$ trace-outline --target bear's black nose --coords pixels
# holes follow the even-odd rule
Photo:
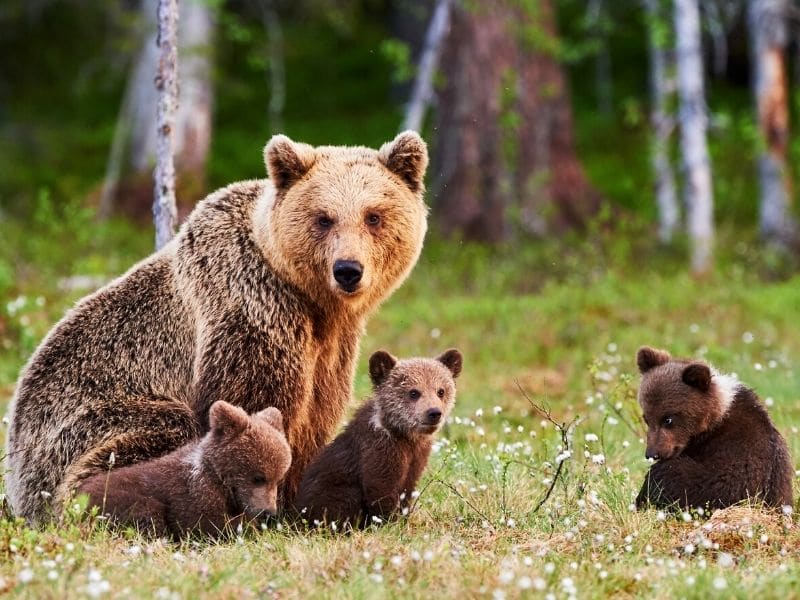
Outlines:
[[[333,270],[334,280],[346,291],[350,292],[354,291],[357,285],[360,281],[363,273],[363,267],[358,261],[338,260],[334,263]]]
[[[659,455],[657,452],[653,451],[646,451],[646,458],[649,459],[657,460],[659,459]]]
[[[426,413],[426,423],[433,425],[438,424],[440,420],[442,415],[442,411],[437,408],[431,408]]]

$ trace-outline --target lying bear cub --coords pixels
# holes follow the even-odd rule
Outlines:
[[[384,351],[377,351],[370,357],[369,370],[374,389],[373,397],[360,408],[342,433],[314,459],[301,480],[295,508],[301,519],[312,525],[335,523],[345,528],[360,527],[390,519],[409,506],[412,493],[427,463],[434,435],[444,422],[454,403],[456,390],[454,380],[461,372],[462,356],[458,350],[450,349],[435,359],[415,358],[399,360]]]
[[[646,456],[657,461],[649,470],[635,504],[640,508],[649,504],[659,507],[674,505],[683,507],[723,508],[748,499],[759,501],[771,506],[792,506],[792,467],[786,442],[776,429],[756,393],[742,384],[733,376],[719,374],[701,361],[673,359],[667,352],[643,346],[637,353],[637,363],[642,375],[639,400],[648,429]]]
[[[243,522],[275,514],[278,487],[290,467],[291,453],[284,433],[282,415],[278,409],[271,407],[250,416],[242,409],[223,401],[216,401],[210,409],[210,431],[202,438],[186,445],[163,457],[98,474],[84,480],[77,490],[77,494],[88,494],[91,506],[97,506],[116,524],[135,526],[143,531],[178,538],[195,530],[213,537]]]

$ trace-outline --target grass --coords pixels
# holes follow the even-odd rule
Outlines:
[[[647,467],[636,398],[635,350],[647,342],[678,354],[705,357],[725,371],[733,371],[763,394],[795,457],[800,453],[797,357],[800,353],[800,335],[795,325],[800,300],[797,277],[773,277],[775,264],[740,232],[721,232],[719,269],[705,281],[686,276],[682,250],[668,251],[649,245],[647,231],[631,227],[612,238],[598,234],[591,243],[574,239],[496,249],[440,242],[433,235],[412,277],[369,323],[357,379],[356,398],[369,395],[365,357],[381,346],[401,356],[433,354],[457,345],[466,356],[457,404],[421,484],[417,510],[406,520],[347,536],[283,529],[244,533],[227,542],[188,541],[179,545],[141,538],[134,532],[107,532],[103,522],[76,511],[59,526],[33,530],[5,515],[0,521],[0,593],[23,597],[195,597],[356,598],[446,596],[509,598],[529,596],[678,598],[796,596],[800,571],[796,558],[800,537],[792,520],[742,506],[705,520],[698,515],[632,511],[630,506]],[[0,406],[9,400],[17,372],[39,340],[69,305],[87,290],[64,291],[58,280],[79,274],[110,276],[129,266],[150,243],[150,232],[134,232],[123,224],[113,224],[84,239],[70,232],[82,217],[72,215],[76,222],[52,227],[48,248],[60,250],[52,260],[39,239],[11,226],[0,256],[0,267],[15,276],[0,281]],[[547,497],[563,448],[561,433],[529,402],[550,409],[557,424],[576,420],[567,437],[571,452],[551,493]]]

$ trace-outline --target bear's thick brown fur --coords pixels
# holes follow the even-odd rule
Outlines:
[[[276,514],[277,508],[277,490],[291,464],[291,452],[284,434],[281,412],[272,406],[250,417],[240,408],[218,400],[210,409],[210,430],[202,439],[193,441],[162,457],[93,475],[80,483],[75,493],[89,495],[89,506],[99,506],[114,524],[135,526],[141,531],[178,538],[195,531],[214,537],[236,528],[240,524]]]
[[[772,506],[791,506],[793,470],[786,442],[777,430],[755,392],[742,384],[733,376],[719,374],[702,361],[673,359],[667,352],[643,346],[638,352],[637,361],[642,377],[638,398],[648,427],[646,457],[658,460],[649,470],[636,502],[638,508],[649,504],[659,507],[674,505],[682,507],[722,508],[750,499]]]
[[[384,350],[376,352],[370,358],[370,374],[375,394],[357,412],[344,431],[313,460],[303,476],[296,501],[295,512],[309,524],[334,523],[340,526],[358,527],[389,519],[408,506],[413,492],[429,458],[433,436],[445,420],[455,400],[455,380],[462,368],[462,357],[458,350],[450,349],[435,359],[412,358],[399,361]]]
[[[209,409],[216,399],[225,399],[252,414],[273,405],[281,410],[294,461],[282,488],[282,504],[291,500],[306,464],[331,437],[350,398],[359,341],[369,314],[404,281],[419,256],[426,228],[427,210],[422,197],[427,148],[417,133],[404,132],[377,151],[361,147],[312,147],[275,135],[265,148],[265,159],[271,179],[235,183],[200,202],[174,240],[115,281],[78,303],[50,332],[22,372],[11,406],[7,453],[6,491],[14,513],[35,521],[51,517],[82,479],[105,470],[112,451],[119,466],[159,457],[207,430]]]

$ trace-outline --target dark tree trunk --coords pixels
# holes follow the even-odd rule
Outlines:
[[[438,121],[434,160],[434,195],[440,222],[446,233],[460,232],[466,238],[489,242],[500,242],[512,232],[512,215],[517,215],[516,223],[529,232],[545,234],[582,224],[598,210],[599,197],[589,186],[575,153],[571,105],[564,75],[553,53],[546,51],[540,39],[555,38],[554,14],[549,2],[540,2],[535,10],[520,8],[518,3],[499,1],[485,4],[453,5],[450,33],[444,47],[441,63],[446,82],[438,94]]]

